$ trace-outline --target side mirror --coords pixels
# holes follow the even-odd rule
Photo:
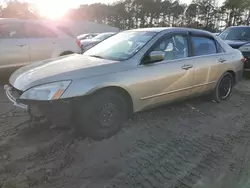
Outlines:
[[[160,62],[158,61],[163,61],[165,57],[165,53],[161,51],[152,51],[149,55],[149,61],[148,59],[149,63]]]

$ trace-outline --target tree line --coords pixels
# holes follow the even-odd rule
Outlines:
[[[107,24],[124,30],[133,28],[146,27],[167,27],[171,26],[176,27],[188,27],[199,28],[211,31],[216,32],[226,27],[234,25],[250,25],[250,0],[225,0],[223,4],[219,4],[219,0],[194,0],[188,5],[176,0],[121,0],[121,1],[108,5],[99,3],[88,5],[80,5],[78,8],[70,10],[64,17],[75,21],[86,20],[96,22],[102,24]],[[0,7],[0,17],[19,17],[37,19],[42,19],[34,8],[29,4],[15,0],[7,1],[7,5]]]

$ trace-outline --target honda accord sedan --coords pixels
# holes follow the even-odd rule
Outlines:
[[[38,62],[21,68],[12,74],[9,80],[9,84],[5,86],[7,96],[15,105],[26,109],[36,118],[46,117],[51,123],[59,125],[65,124],[73,125],[76,132],[90,137],[97,140],[110,137],[115,134],[121,129],[123,124],[133,113],[178,100],[205,94],[209,94],[215,101],[220,102],[229,98],[234,85],[242,79],[244,59],[240,51],[232,48],[218,37],[206,31],[182,28],[146,28],[126,31],[119,33],[100,43],[83,54],[74,54]]]

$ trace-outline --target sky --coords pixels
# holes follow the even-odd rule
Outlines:
[[[68,1],[64,0],[60,0],[60,5],[58,4],[59,0],[22,0],[30,3],[34,3],[38,10],[41,15],[50,19],[58,19],[64,15],[68,10],[72,8],[76,8],[80,5],[82,4],[86,4],[99,3],[97,2],[104,3],[108,3],[106,4],[112,3],[117,1],[119,0],[72,0]],[[189,3],[193,0],[179,0],[183,3]]]
[[[119,0],[72,0],[68,1],[64,0],[60,0],[60,4],[58,4],[59,0],[21,0],[23,1],[31,3],[35,5],[41,15],[50,19],[58,19],[64,15],[68,10],[72,8],[76,8],[80,5],[83,4],[87,4],[98,3],[98,2],[107,4],[112,3],[117,1]],[[189,3],[193,0],[180,0],[180,2],[185,3]]]
[[[116,1],[119,1],[117,0],[70,0],[69,2],[65,1],[62,3],[65,3],[69,5],[70,6],[74,6],[74,7],[80,4],[89,4],[101,2],[102,3],[112,3]],[[52,2],[57,2],[57,4],[59,0],[55,1],[57,0],[27,0],[25,1],[41,4],[48,4]],[[189,3],[193,0],[179,0],[183,3]],[[26,0],[22,0],[24,1]],[[62,2],[62,0],[60,1]]]

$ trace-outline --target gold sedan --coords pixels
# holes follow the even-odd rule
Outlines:
[[[214,100],[218,102],[225,100],[230,96],[233,86],[242,79],[244,59],[240,51],[232,48],[216,36],[206,31],[183,28],[148,28],[121,32],[98,44],[82,55],[76,54],[47,60],[35,63],[19,69],[10,78],[10,84],[5,86],[7,96],[17,106],[28,109],[35,119],[44,117],[57,124],[70,124],[69,121],[73,122],[76,132],[86,134],[94,139],[108,138],[118,132],[127,118],[133,113],[156,106],[178,100],[203,94],[210,93]]]

